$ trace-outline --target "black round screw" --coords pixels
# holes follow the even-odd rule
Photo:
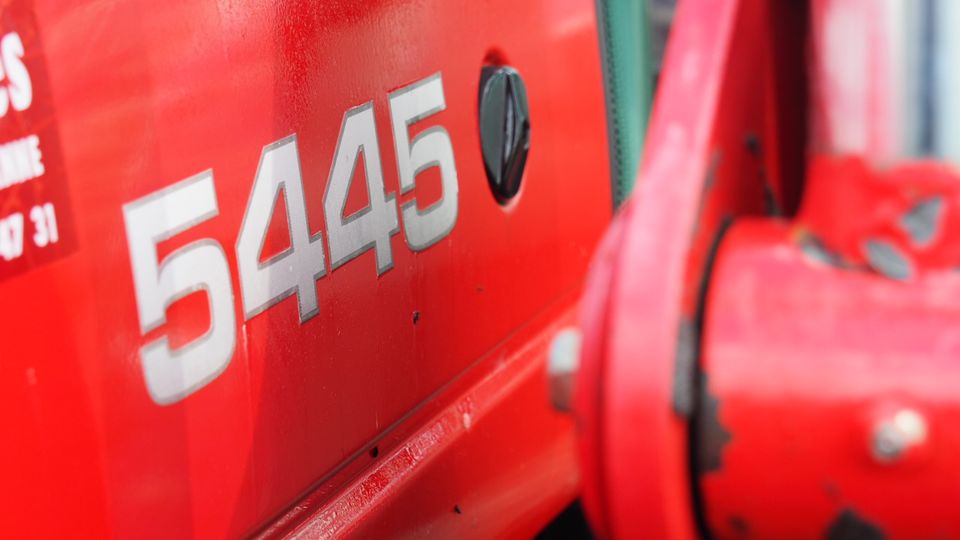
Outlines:
[[[530,127],[529,110],[525,86],[517,70],[507,66],[485,66],[481,73],[479,99],[479,125],[483,159],[489,184],[495,198],[501,204],[505,204],[519,192],[530,144]]]

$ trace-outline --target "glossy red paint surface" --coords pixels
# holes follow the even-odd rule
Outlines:
[[[77,251],[62,259],[0,283],[0,400],[2,496],[0,526],[11,535],[205,537],[236,536],[260,531],[280,515],[289,519],[277,532],[299,530],[298,519],[329,515],[327,508],[349,507],[327,528],[380,536],[389,531],[462,530],[448,513],[458,499],[477,533],[526,534],[544,523],[572,497],[576,474],[563,446],[570,437],[570,422],[553,416],[537,377],[543,333],[569,306],[568,295],[580,286],[588,259],[610,217],[606,133],[593,2],[586,0],[501,1],[227,2],[193,0],[184,2],[37,2],[34,6],[73,208]],[[459,178],[459,217],[450,235],[424,252],[411,252],[399,234],[392,237],[394,267],[379,277],[370,251],[316,281],[321,314],[300,325],[293,296],[244,322],[234,247],[263,146],[296,132],[311,232],[323,231],[323,194],[344,110],[373,100],[386,192],[399,192],[386,94],[439,71],[448,107],[424,125],[443,125],[451,136]],[[178,403],[159,407],[146,392],[138,351],[148,340],[167,333],[175,346],[196,338],[210,325],[204,294],[191,295],[170,306],[167,326],[141,337],[121,206],[212,167],[220,214],[158,245],[161,259],[193,239],[211,238],[222,244],[229,264],[237,325],[237,348],[227,368],[213,382]],[[532,143],[520,198],[504,209],[489,193],[480,153],[476,113],[480,68],[491,54],[515,67],[525,79],[531,111]],[[468,431],[446,425],[445,415],[475,396],[482,420]],[[400,458],[440,424],[434,457],[424,462]],[[418,200],[439,197],[439,175],[428,170],[419,177]],[[366,206],[363,190],[355,189],[347,200],[348,211]],[[289,507],[306,495],[308,512],[289,514]],[[377,444],[381,460],[375,466],[368,452]],[[384,481],[362,482],[388,468]],[[267,244],[283,249],[282,234]]]
[[[321,490],[311,495],[264,533],[271,535],[282,532],[297,537],[491,538],[498,537],[530,538],[578,493],[579,480],[569,418],[552,410],[547,401],[543,358],[555,333],[574,322],[573,294],[568,296],[519,330],[490,356],[486,357],[415,412],[400,428],[380,441],[375,462],[327,502]]]
[[[747,220],[736,225],[723,241],[708,299],[702,357],[708,393],[716,403],[713,419],[728,436],[704,441],[719,458],[718,468],[705,471],[700,481],[709,528],[718,538],[806,538],[827,536],[853,515],[888,538],[949,538],[960,534],[960,521],[953,507],[960,494],[960,470],[955,459],[960,448],[960,405],[955,388],[960,369],[957,354],[960,314],[960,275],[954,269],[922,271],[908,283],[894,281],[864,269],[839,269],[810,256],[799,247],[791,224]],[[926,437],[889,462],[876,458],[871,447],[877,423],[906,408],[925,418]],[[835,183],[849,180],[835,175]]]
[[[803,74],[789,67],[789,61],[803,57],[804,15],[802,5],[746,0],[718,0],[679,3],[667,51],[635,192],[615,220],[596,259],[584,294],[581,324],[584,334],[576,401],[584,479],[584,504],[595,529],[606,538],[691,538],[696,535],[689,463],[688,416],[694,375],[689,346],[695,346],[700,284],[714,240],[726,221],[735,216],[778,211],[792,212],[796,208],[802,164],[802,148],[791,143],[803,140],[803,91]]]

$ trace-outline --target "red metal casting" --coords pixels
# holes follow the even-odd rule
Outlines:
[[[695,465],[705,526],[718,538],[952,538],[960,534],[960,520],[952,506],[960,496],[960,472],[955,457],[960,449],[960,401],[955,394],[960,315],[960,237],[953,233],[960,224],[960,175],[946,163],[907,160],[898,144],[906,125],[889,94],[893,37],[884,34],[880,6],[869,1],[813,1],[812,78],[812,149],[801,209],[793,222],[752,219],[739,220],[722,240],[706,296],[701,360],[703,393],[694,426]],[[842,48],[866,41],[854,55]],[[845,37],[837,29],[857,33]]]
[[[794,224],[746,220],[734,226],[721,246],[708,296],[702,359],[707,391],[699,424],[698,448],[705,513],[711,531],[719,538],[952,538],[960,534],[960,516],[953,510],[960,495],[960,469],[955,458],[960,452],[960,401],[955,388],[960,372],[960,273],[953,269],[928,270],[903,283],[860,269],[840,269],[810,255],[798,242]],[[903,419],[913,434],[883,433]],[[832,184],[847,182],[849,178],[833,175]],[[935,177],[941,169],[936,164],[926,169]]]
[[[877,6],[866,0],[837,1],[846,9],[829,14],[840,19],[828,39],[820,27],[808,41],[804,22],[807,8],[821,25],[829,0],[802,3],[744,0],[682,3],[676,16],[636,192],[608,231],[595,260],[582,303],[583,346],[576,398],[586,511],[602,538],[690,538],[700,533],[719,538],[951,538],[960,535],[960,519],[952,507],[959,498],[960,402],[956,392],[960,345],[960,236],[960,177],[951,165],[904,160],[891,110],[873,111],[893,101],[877,83],[890,75],[879,61],[883,38],[875,31],[880,19],[860,21]],[[832,72],[810,83],[813,136],[809,147],[805,130],[808,80],[806,49],[810,45],[814,76],[822,75],[826,41],[838,58]],[[870,82],[849,86],[850,76],[836,69],[859,63],[862,52]],[[843,29],[864,30],[865,47],[845,56]]]
[[[736,215],[792,212],[797,206],[802,168],[804,132],[803,50],[805,7],[797,3],[751,0],[716,0],[680,3],[667,51],[636,190],[617,218],[597,256],[584,295],[581,323],[584,332],[575,402],[579,423],[585,506],[594,528],[605,538],[689,538],[696,535],[689,468],[688,414],[692,411],[694,366],[697,340],[699,293],[711,247],[725,222]]]
[[[960,521],[953,504],[960,496],[960,469],[955,458],[960,450],[960,403],[956,391],[960,313],[960,235],[960,176],[950,164],[910,160],[907,131],[913,111],[901,106],[905,60],[894,53],[905,38],[889,26],[904,23],[879,3],[859,0],[814,0],[811,4],[812,151],[801,209],[793,222],[741,219],[723,239],[708,287],[702,344],[703,393],[695,425],[696,460],[703,513],[708,530],[718,538],[952,538],[960,535]]]
[[[568,318],[589,258],[610,218],[609,174],[600,61],[592,0],[495,0],[452,2],[446,0],[85,2],[11,0],[2,4],[2,33],[19,32],[28,70],[35,74],[34,107],[0,117],[4,137],[39,132],[49,168],[40,178],[0,191],[0,219],[45,195],[70,201],[73,218],[60,220],[61,238],[75,248],[46,261],[26,250],[31,263],[0,275],[0,478],[0,528],[7,537],[222,537],[264,533],[341,534],[374,537],[435,531],[444,536],[529,535],[574,498],[576,481],[570,421],[550,411],[540,374],[546,332]],[[399,207],[415,198],[420,208],[438,200],[442,190],[438,166],[416,173],[416,189],[401,191],[389,94],[436,74],[441,76],[446,108],[408,126],[410,137],[441,126],[450,137],[457,174],[459,212],[452,230],[433,245],[416,251],[404,240],[408,225],[402,218],[388,241],[393,267],[380,272],[372,249],[334,268],[323,202],[345,112],[371,102],[385,189]],[[264,147],[295,134],[309,233],[322,240],[326,264],[297,275],[306,296],[315,270],[319,314],[305,320],[295,293],[251,316],[244,309],[236,245]],[[154,329],[140,321],[125,208],[208,170],[215,210],[177,233],[153,236],[158,261],[181,256],[186,245],[201,246],[224,266],[193,267],[195,273],[224,270],[219,289],[187,295],[164,308],[167,322]],[[485,175],[476,117],[481,68],[490,58],[511,64],[526,82],[533,136],[521,194],[506,207],[493,200]],[[210,297],[230,290],[233,341],[228,363],[200,388],[161,403],[148,393],[140,348],[167,336],[173,349],[193,342],[211,327]],[[283,221],[291,195],[279,201],[265,245],[269,254],[291,245]],[[344,208],[347,214],[367,208],[366,167],[359,165]],[[160,221],[199,201],[192,198],[159,212]],[[5,79],[0,94],[23,90]],[[55,127],[60,149],[44,133]]]

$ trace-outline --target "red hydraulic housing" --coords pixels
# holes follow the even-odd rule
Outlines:
[[[636,190],[607,233],[593,264],[581,311],[582,342],[574,405],[579,422],[586,510],[600,536],[620,538],[950,538],[960,536],[960,465],[960,272],[960,187],[951,115],[957,99],[948,59],[958,59],[950,28],[960,27],[960,11],[948,2],[888,3],[854,0],[815,0],[809,3],[751,0],[681,1],[676,14]]]

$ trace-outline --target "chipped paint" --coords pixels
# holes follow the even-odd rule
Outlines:
[[[721,470],[722,466],[722,456],[725,446],[732,440],[733,434],[720,421],[719,413],[720,403],[716,396],[709,389],[709,383],[705,374],[701,388],[700,407],[695,419],[696,441],[695,451],[696,465],[698,474],[704,474]]]
[[[699,334],[695,321],[685,319],[680,322],[678,329],[673,382],[672,399],[673,412],[686,418],[693,414],[695,405],[695,396],[694,383],[699,345]]]
[[[840,512],[836,518],[832,521],[825,535],[826,540],[884,540],[886,536],[881,528],[865,519],[851,509],[847,508]]]
[[[921,247],[929,246],[939,228],[944,209],[944,196],[938,195],[919,201],[900,219],[900,225],[910,236],[913,243]]]
[[[863,249],[866,255],[867,263],[873,270],[891,279],[903,281],[909,279],[914,273],[913,265],[903,252],[889,242],[881,240],[869,239],[864,244]]]

